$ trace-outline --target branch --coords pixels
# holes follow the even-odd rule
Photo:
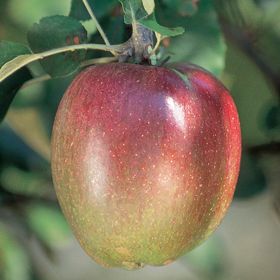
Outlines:
[[[107,46],[110,46],[110,43],[106,35],[98,21],[91,8],[87,0],[82,0],[88,12],[95,24],[97,29],[101,36]]]
[[[62,53],[67,52],[73,52],[79,50],[87,50],[85,49],[91,50],[112,51],[116,53],[122,53],[124,45],[120,45],[108,46],[101,44],[81,44],[79,45],[74,45],[62,47],[55,49],[54,49],[40,53],[37,53],[22,55],[16,57],[2,66],[0,69],[0,82],[1,82],[9,76],[21,68],[35,61],[40,60],[53,55]]]

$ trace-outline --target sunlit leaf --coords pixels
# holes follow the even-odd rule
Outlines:
[[[154,12],[155,6],[155,1],[153,0],[142,0],[142,1],[144,8],[148,15],[152,14]]]
[[[143,5],[142,0],[119,0],[121,3],[123,8],[124,14],[124,20],[126,24],[131,24],[140,20],[148,16],[148,15]]]

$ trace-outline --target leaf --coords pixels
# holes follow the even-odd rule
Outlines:
[[[18,91],[24,83],[32,78],[32,76],[30,72],[27,68],[23,68],[18,71],[13,75],[4,81],[3,80],[0,84],[0,122],[2,122],[14,98]]]
[[[10,193],[26,195],[26,196],[31,195],[35,196],[42,197],[50,193],[51,187],[51,183],[46,180],[42,175],[34,172],[25,171],[21,169],[11,166],[12,167],[3,168],[0,174],[0,182],[4,189],[8,190]]]
[[[66,221],[64,217],[60,211],[54,207],[45,206],[37,204],[33,204],[26,209],[27,221],[28,224],[31,229],[42,242],[46,243],[46,245],[52,248],[57,248],[63,246],[69,239],[71,235],[70,230]]]
[[[0,68],[0,82],[4,81],[6,78],[13,74],[20,69],[30,63],[43,58],[41,55],[37,54],[32,54],[28,55],[20,55],[11,60],[5,64]]]
[[[143,5],[145,10],[146,10],[147,14],[149,15],[153,13],[155,8],[155,4],[154,0],[142,0]]]
[[[185,31],[183,27],[179,27],[171,28],[160,25],[156,20],[154,12],[153,14],[152,14],[148,17],[141,20],[139,22],[146,27],[151,30],[162,35],[162,37],[168,37],[177,36],[183,34]]]
[[[39,23],[34,25],[28,33],[28,41],[33,52],[38,53],[57,48],[70,45],[76,45],[84,43],[87,41],[87,31],[79,21],[73,18],[64,16],[52,16],[41,19]],[[57,77],[69,75],[77,70],[81,62],[85,57],[85,50],[71,53],[55,55],[42,61],[41,63],[45,71],[53,77]]]
[[[118,4],[118,0],[106,0],[102,1],[98,0],[88,0],[88,2],[96,17],[99,19],[103,17],[107,14],[111,12],[117,5]],[[72,0],[71,4],[71,8],[69,16],[70,16],[79,20],[85,21],[90,19],[90,16],[84,5],[82,0]]]
[[[48,51],[36,54],[26,55],[21,55],[17,57],[3,65],[0,69],[0,82],[4,81],[6,79],[18,70],[23,67],[34,61],[44,59],[44,58],[52,56],[56,54],[60,54],[66,52],[73,52],[77,50],[84,50],[88,49],[97,50],[105,50],[109,51],[113,49],[109,47],[104,47],[104,45],[92,44],[79,44],[77,45],[72,45],[50,50]]]
[[[23,45],[23,44],[7,41],[1,41],[0,44],[0,67],[1,67],[7,62],[11,60],[15,57],[20,55],[29,54],[31,53],[27,46]]]
[[[144,1],[140,0],[119,0],[122,4],[125,16],[124,15],[125,23],[128,24],[132,24],[138,22],[149,29],[155,32],[160,34],[164,37],[176,36],[182,34],[185,30],[181,27],[170,28],[160,25],[157,21],[154,12],[153,12],[149,15],[153,7],[153,6],[150,2],[148,6],[148,0]]]
[[[226,253],[226,248],[223,243],[221,238],[217,235],[213,235],[207,240],[188,254],[182,258],[182,261],[186,261],[193,271],[200,275],[199,279],[215,280],[220,279],[225,279],[225,274],[226,272],[225,267],[227,263]]]
[[[3,120],[18,90],[23,84],[23,83],[32,78],[31,74],[27,68],[24,68],[16,72],[15,70],[15,74],[5,81],[0,82],[0,122]],[[0,41],[0,67],[2,67],[6,62],[11,60],[19,55],[24,55],[30,53],[30,51],[27,46],[17,43],[5,41]],[[0,78],[2,78],[2,74],[0,70]]]
[[[0,222],[0,278],[3,280],[19,280],[17,279],[26,280],[30,280],[30,265],[29,260],[27,255],[23,249],[17,241],[13,238],[4,225]]]
[[[132,24],[148,16],[148,15],[143,5],[143,4],[142,0],[119,0],[121,3],[123,8],[124,14],[124,20],[126,24]]]

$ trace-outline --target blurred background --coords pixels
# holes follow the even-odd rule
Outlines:
[[[116,269],[105,269],[94,263],[82,250],[73,236],[58,206],[52,183],[50,168],[50,136],[56,109],[63,94],[73,77],[62,78],[26,85],[19,91],[4,121],[0,127],[0,280],[50,280],[137,279],[236,280],[280,280],[280,274],[280,50],[280,0],[219,0],[215,1],[157,0],[157,17],[160,22],[168,26],[182,25],[187,29],[183,36],[164,41],[165,53],[173,61],[190,61],[201,65],[222,79],[231,91],[240,115],[243,140],[243,153],[240,176],[233,203],[221,225],[211,238],[199,247],[169,266],[154,268],[148,267],[138,271],[127,271]],[[59,14],[69,15],[71,0],[0,0],[0,39],[26,43],[26,34],[29,28],[42,17]],[[109,0],[99,0],[96,5],[96,13],[112,43],[120,43],[128,38],[130,29],[124,25],[120,7]],[[95,43],[101,41],[91,21],[82,22]],[[34,65],[32,71],[40,74],[40,65]]]

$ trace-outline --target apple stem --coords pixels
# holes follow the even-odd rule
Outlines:
[[[114,56],[118,57],[119,61],[122,62],[129,61],[131,57],[135,63],[141,63],[149,60],[150,54],[149,49],[154,47],[154,43],[153,36],[153,32],[137,22],[138,21],[133,21],[132,26],[132,37],[128,41],[121,45],[121,54],[119,54],[113,50],[109,50]],[[98,21],[92,10],[90,4],[89,6],[88,0],[82,0],[84,5],[95,24],[97,29],[105,43],[107,47],[112,47],[104,31]]]
[[[139,63],[148,62],[149,60],[150,54],[149,49],[153,47],[154,43],[153,36],[153,32],[142,25],[138,23],[133,23],[132,26],[132,35],[130,39],[128,41],[121,45],[119,45],[119,52],[118,59],[119,57],[119,62],[126,62],[131,60],[132,58],[132,62]]]
[[[141,63],[144,61],[148,61],[150,54],[149,49],[153,47],[154,43],[153,36],[153,32],[135,21],[132,24],[132,37],[126,42],[120,46],[121,54],[119,54],[113,50],[109,50],[113,55],[118,57],[119,61],[122,62],[129,61],[131,57],[135,63]],[[97,29],[105,43],[107,47],[112,47],[104,31],[99,23],[90,6],[87,0],[82,0],[88,12],[95,24]]]
[[[124,62],[129,61],[131,57],[135,63],[141,63],[145,61],[149,61],[150,54],[149,49],[153,47],[154,43],[153,36],[153,32],[135,21],[132,24],[132,30],[133,28],[132,37],[128,41],[121,45],[121,54],[119,54],[113,50],[109,50],[112,54],[118,58],[120,62]],[[88,0],[82,0],[84,5],[95,24],[97,29],[105,43],[107,47],[112,47],[104,31],[98,21],[92,10],[90,4],[89,6]]]
[[[133,31],[131,39],[132,39],[132,43],[134,50],[134,54],[135,62],[140,64],[143,60],[147,60],[150,56],[149,51],[149,47],[153,47],[154,44],[153,39],[153,32],[142,25],[137,23],[133,25]]]

